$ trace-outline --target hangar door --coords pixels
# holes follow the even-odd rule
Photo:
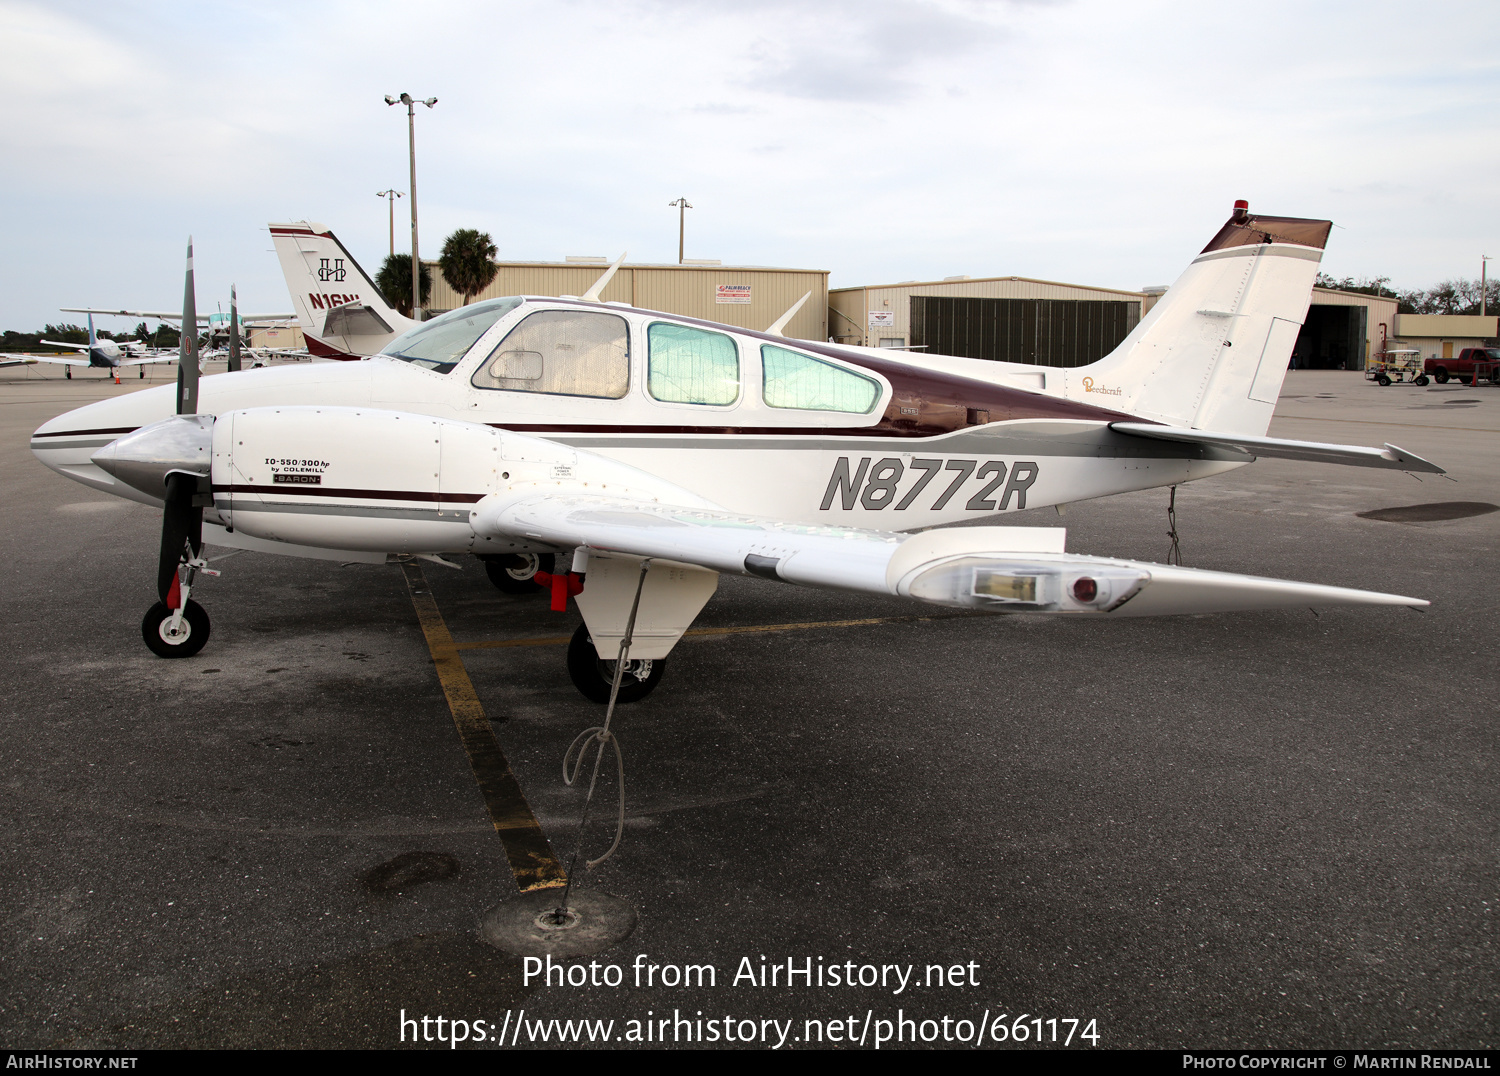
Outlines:
[[[1061,367],[1078,367],[1098,360],[1115,348],[1139,321],[1139,303],[1127,301],[981,298],[977,297],[911,296],[911,345],[926,345],[927,352],[991,360]]]

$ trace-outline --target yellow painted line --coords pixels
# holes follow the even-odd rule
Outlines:
[[[764,625],[747,625],[690,629],[684,633],[685,637],[706,636],[718,636],[749,633],[808,630],[969,618],[990,615],[985,613],[960,612],[945,614],[918,614],[889,617],[855,619],[820,622],[802,622]],[[571,641],[570,636],[481,641],[450,644],[454,651],[516,647],[565,645]]]
[[[567,880],[565,870],[554,855],[493,732],[456,646],[418,565],[409,562],[402,565],[411,598],[462,743],[493,824],[503,844],[518,888],[523,892],[563,886]]]
[[[452,648],[456,651],[477,649],[565,645],[571,641],[571,636],[562,636],[558,637],[543,637],[458,643],[453,643]]]

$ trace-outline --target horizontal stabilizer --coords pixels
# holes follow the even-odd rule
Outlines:
[[[1253,456],[1444,474],[1444,469],[1398,447],[1386,443],[1383,449],[1216,432],[1144,423],[1114,422],[1109,427],[1117,432],[1154,439],[1242,449]]]

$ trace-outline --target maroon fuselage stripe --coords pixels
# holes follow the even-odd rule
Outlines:
[[[95,429],[40,433],[35,433],[31,436],[35,439],[46,438],[84,436],[110,434],[117,435],[133,432],[139,427],[126,427],[122,428]]]
[[[403,491],[356,489],[298,485],[224,484],[215,484],[211,487],[213,492],[241,493],[386,500],[465,503],[477,503],[486,494],[445,493],[422,491]]]
[[[337,349],[314,336],[304,333],[304,340],[311,356],[347,361],[357,360],[361,357],[348,352]]]

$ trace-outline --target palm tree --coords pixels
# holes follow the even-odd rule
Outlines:
[[[445,240],[439,260],[439,267],[445,281],[463,297],[464,306],[492,283],[499,269],[494,260],[498,252],[489,234],[472,229],[458,229]]]
[[[389,304],[404,316],[411,317],[411,306],[412,285],[411,274],[411,258],[409,254],[391,254],[384,262],[376,277],[376,285]],[[431,287],[431,272],[424,261],[420,272],[421,303],[425,307],[430,297]]]

